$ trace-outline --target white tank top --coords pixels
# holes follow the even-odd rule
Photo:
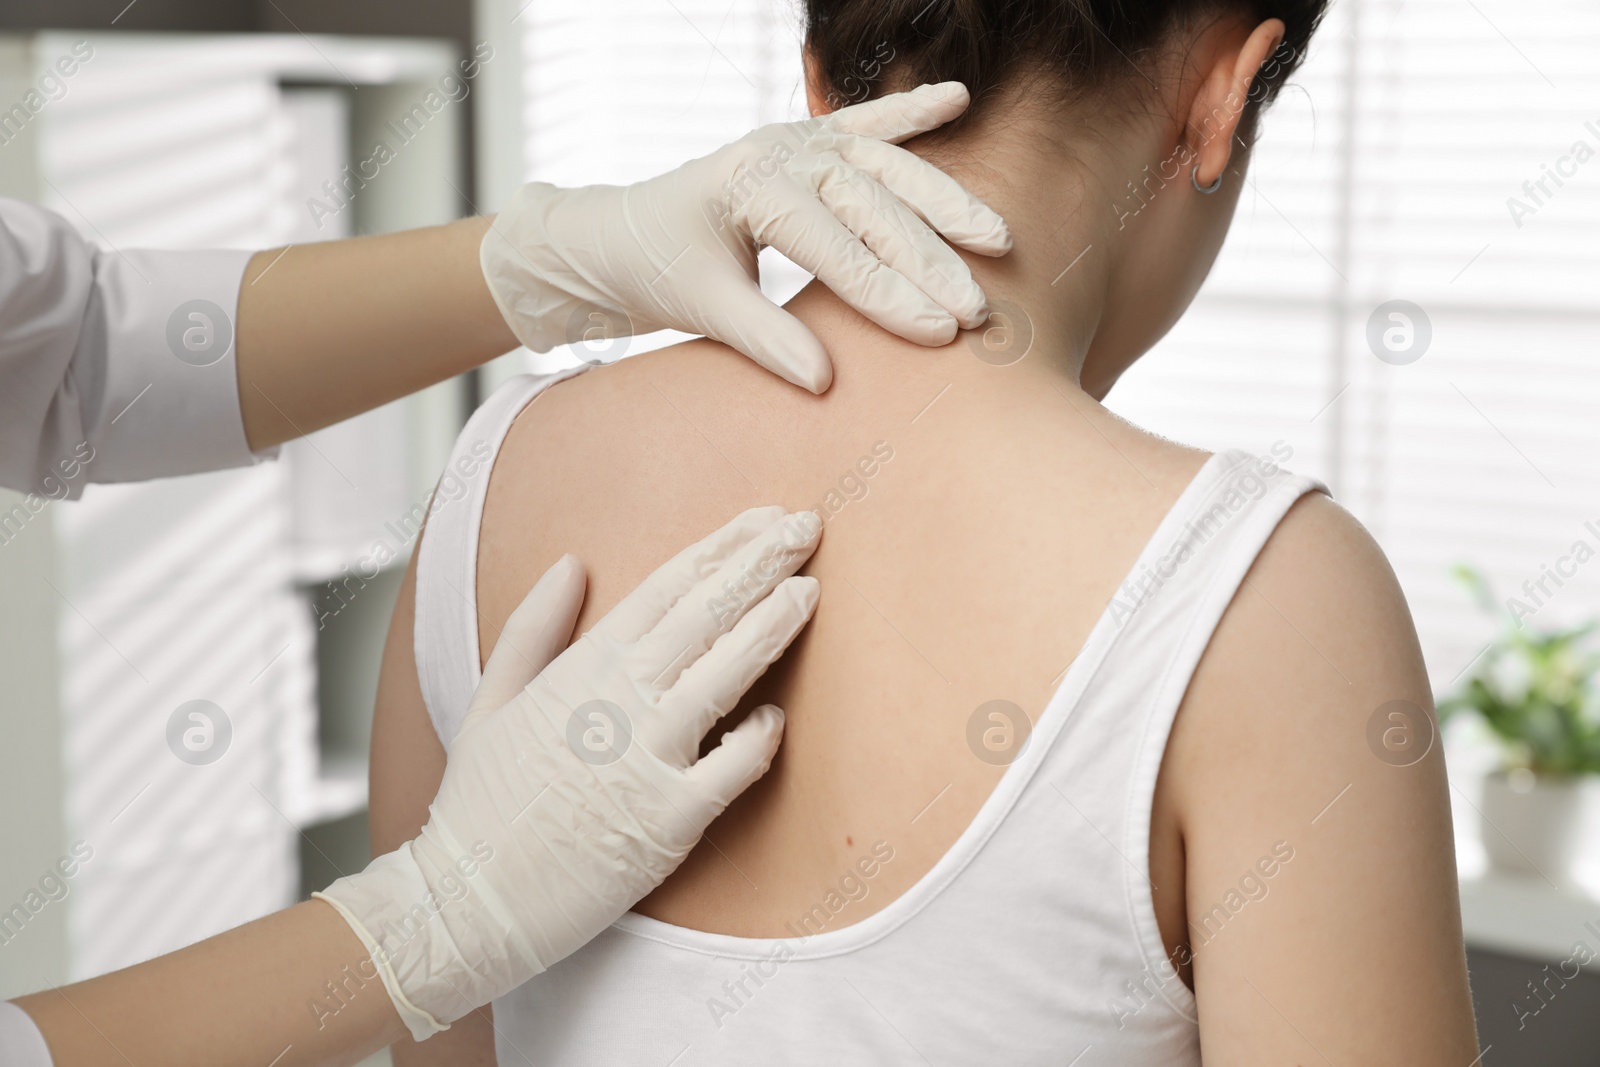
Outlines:
[[[1161,523],[990,797],[951,849],[907,893],[861,922],[827,930],[832,893],[785,939],[754,939],[689,930],[630,912],[579,951],[493,1004],[501,1067],[584,1065],[916,1064],[1103,1065],[1166,1067],[1201,1063],[1194,998],[1168,962],[1157,925],[1147,871],[1153,791],[1174,715],[1211,635],[1260,549],[1293,502],[1321,485],[1239,451],[1211,457]],[[479,527],[492,461],[511,423],[533,397],[564,374],[510,380],[475,413],[457,442],[450,468],[472,472],[462,493],[431,515],[419,553],[414,651],[427,711],[448,748],[481,673],[475,595]],[[864,849],[859,885],[871,886],[866,873],[891,845],[880,845],[877,857]]]

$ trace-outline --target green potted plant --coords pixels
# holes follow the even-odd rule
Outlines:
[[[1537,629],[1497,602],[1485,576],[1475,568],[1458,565],[1452,572],[1484,609],[1501,621],[1501,632],[1454,692],[1437,703],[1441,725],[1467,715],[1480,721],[1501,745],[1502,766],[1486,778],[1480,810],[1482,838],[1491,866],[1505,871],[1541,875],[1557,883],[1567,880],[1579,841],[1583,786],[1587,776],[1600,773],[1600,653],[1590,639],[1600,628],[1600,620],[1562,629]]]

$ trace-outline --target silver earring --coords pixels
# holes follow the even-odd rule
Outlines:
[[[1198,163],[1191,170],[1191,183],[1197,192],[1208,195],[1214,193],[1220,188],[1224,175],[1220,172],[1214,181],[1207,186],[1201,186],[1198,181]]]

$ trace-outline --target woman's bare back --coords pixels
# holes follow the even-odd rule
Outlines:
[[[676,925],[751,937],[781,936],[882,841],[894,851],[864,896],[833,918],[832,928],[857,922],[894,899],[928,871],[967,826],[1005,769],[1002,751],[981,759],[969,746],[969,721],[981,704],[1008,700],[1034,721],[1144,544],[1205,458],[1118,423],[1046,364],[989,367],[962,344],[934,352],[907,348],[839,358],[835,386],[821,399],[793,389],[708,342],[697,342],[581,376],[541,395],[514,424],[498,460],[484,513],[478,575],[481,646],[491,648],[499,625],[534,579],[564,551],[579,550],[593,577],[580,631],[681,546],[744,508],[769,503],[816,508],[826,521],[824,542],[805,571],[821,579],[824,597],[806,634],[742,706],[774,701],[788,712],[785,742],[773,769],[720,819],[686,864],[636,910]]]
[[[860,922],[910,889],[958,839],[1006,769],[968,738],[973,713],[988,701],[1010,701],[1035,720],[1158,524],[1206,459],[1114,418],[1041,350],[1008,367],[989,366],[963,340],[935,352],[894,341],[813,288],[790,305],[836,353],[835,385],[820,399],[797,391],[711,342],[694,342],[585,374],[544,391],[513,425],[493,469],[480,537],[477,588],[481,649],[492,648],[499,626],[540,573],[566,551],[578,552],[590,570],[584,629],[676,550],[752,504],[818,508],[828,529],[807,571],[822,580],[823,598],[810,628],[742,706],[773,701],[789,712],[785,741],[773,769],[717,821],[686,863],[635,910],[680,927],[753,937],[787,937],[866,860],[873,876],[826,920],[830,931]],[[1427,682],[1402,596],[1373,542],[1340,508],[1314,493],[1292,508],[1255,562],[1207,648],[1173,727],[1150,812],[1149,889],[1164,944],[1198,999],[1207,1062],[1316,1058],[1316,1051],[1355,1062],[1465,1062],[1474,1054],[1441,758],[1397,770],[1368,751],[1364,732],[1371,710],[1394,698],[1428,706]],[[390,633],[373,742],[374,847],[392,848],[418,829],[444,762],[416,686],[409,577]],[[1282,841],[1297,853],[1271,884],[1272,901],[1213,939],[1194,926]],[[404,1064],[459,1062],[489,1055],[493,1035],[484,1012],[395,1059]],[[1348,1018],[1390,1018],[1405,1022],[1352,1031]]]

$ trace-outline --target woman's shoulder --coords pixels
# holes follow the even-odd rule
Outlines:
[[[1270,703],[1278,709],[1275,717],[1321,722],[1322,728],[1354,733],[1357,746],[1364,746],[1363,714],[1387,700],[1404,695],[1422,705],[1429,701],[1420,648],[1405,597],[1391,566],[1375,539],[1351,513],[1322,492],[1306,492],[1288,509],[1252,564],[1215,633],[1195,677],[1186,704],[1205,705],[1230,728],[1247,729],[1253,712]]]
[[[1349,1062],[1443,1063],[1470,1056],[1473,1027],[1462,952],[1448,786],[1423,659],[1403,593],[1379,546],[1354,517],[1322,493],[1308,493],[1291,508],[1255,561],[1208,646],[1177,716],[1163,763],[1153,826],[1176,829],[1165,854],[1178,857],[1186,909],[1186,948],[1209,1033],[1208,1056],[1253,1060],[1302,1054],[1304,1039]],[[1305,1035],[1285,1029],[1264,998]],[[1349,1018],[1376,1020],[1371,1028],[1348,1028]]]
[[[478,540],[480,605],[487,627],[508,612],[536,577],[568,551],[578,552],[590,568],[591,585],[579,628],[590,625],[618,598],[667,558],[666,547],[690,543],[751,504],[750,458],[743,455],[725,417],[729,409],[759,419],[762,405],[776,403],[767,393],[796,389],[715,342],[694,341],[626,358],[549,384],[517,415],[495,458]]]

